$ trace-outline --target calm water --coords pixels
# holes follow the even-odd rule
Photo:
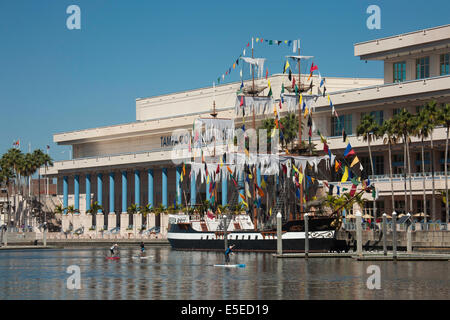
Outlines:
[[[276,259],[271,254],[255,253],[238,253],[231,257],[232,262],[247,264],[246,268],[233,269],[212,267],[215,263],[223,264],[223,254],[212,252],[180,252],[165,248],[147,248],[148,260],[139,260],[131,258],[138,253],[137,248],[121,248],[121,261],[106,261],[107,248],[96,249],[84,248],[53,250],[34,250],[0,251],[0,299],[180,299],[195,300],[220,299],[259,299],[408,299],[449,299],[449,262],[362,262],[351,259]],[[367,290],[366,281],[369,276],[366,272],[367,267],[372,264],[379,265],[381,272],[381,290]],[[66,282],[69,275],[66,270],[69,265],[79,265],[81,272],[81,290],[68,290]]]

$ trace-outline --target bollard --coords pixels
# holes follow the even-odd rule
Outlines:
[[[397,230],[396,225],[397,213],[394,211],[392,214],[392,219],[393,237],[393,258],[395,262],[397,258]]]
[[[308,218],[308,213],[305,213],[304,216],[304,221],[305,239],[305,256],[306,260],[308,258],[309,248],[309,229],[308,222],[309,216]]]
[[[225,251],[228,247],[228,243],[227,232],[227,216],[225,215],[223,215],[224,223],[224,235]]]
[[[384,256],[387,256],[387,217],[386,213],[383,213],[382,218],[382,223],[383,241],[383,252]]]
[[[407,253],[412,253],[412,224],[411,220],[409,220],[408,219],[407,232]],[[410,219],[411,215],[408,212],[408,218]]]
[[[357,247],[357,255],[361,257],[362,255],[362,216],[360,211],[357,211],[355,217],[356,215],[356,229]]]
[[[48,228],[44,227],[43,238],[43,245],[46,246],[47,244],[46,245],[47,241],[46,243],[47,237],[47,229]]]
[[[277,219],[277,254],[280,255],[282,254],[282,216],[280,212],[279,211],[276,217]]]

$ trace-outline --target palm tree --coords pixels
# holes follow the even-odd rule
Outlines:
[[[5,186],[6,191],[7,195],[7,208],[8,215],[6,221],[7,226],[9,226],[10,217],[11,213],[11,206],[9,200],[9,186],[14,177],[13,171],[11,169],[8,165],[3,162],[6,162],[2,159],[0,159],[0,187]]]
[[[360,124],[357,126],[356,131],[358,137],[361,136],[363,137],[363,141],[368,143],[369,155],[370,158],[371,172],[374,177],[375,174],[373,164],[370,142],[376,138],[379,131],[379,127],[375,120],[374,116],[370,114],[365,114],[362,118]],[[373,214],[376,219],[376,201],[374,198],[373,203]]]
[[[68,206],[67,208],[64,208],[65,211],[66,209],[68,214],[72,214],[72,229],[73,227],[73,217],[75,213],[79,213],[80,212],[79,210],[74,208],[74,206],[70,205],[72,206]]]
[[[446,212],[446,224],[450,223],[449,222],[449,216],[448,193],[448,177],[447,173],[448,161],[448,144],[449,140],[450,120],[450,104],[446,104],[442,106],[442,107],[439,111],[439,115],[438,117],[439,123],[444,125],[446,128],[446,143],[444,161],[445,184],[445,196],[446,202],[445,200]]]
[[[145,222],[145,226],[147,226],[147,218],[148,214],[155,212],[151,204],[146,204],[148,205],[142,206],[139,209],[139,211],[142,215],[143,219]]]
[[[399,113],[395,115],[393,119],[394,125],[394,132],[399,136],[401,136],[404,144],[404,175],[405,197],[405,208],[406,212],[412,211],[412,201],[411,178],[410,166],[409,147],[411,128],[412,116],[404,107]],[[408,209],[407,190],[407,179],[406,174],[407,170],[409,175],[410,189],[410,205]]]
[[[293,113],[291,113],[286,116],[280,119],[280,122],[283,128],[282,129],[284,140],[284,142],[286,146],[290,143],[291,145],[291,149],[293,149],[293,144],[294,140],[298,137],[299,125],[298,116]]]
[[[413,119],[415,122],[414,128],[415,130],[414,134],[418,136],[421,140],[421,158],[422,162],[423,188],[423,200],[424,214],[425,220],[427,215],[426,198],[425,173],[424,147],[424,139],[428,138],[430,134],[432,129],[425,109],[421,109],[420,111]]]
[[[396,145],[398,138],[394,130],[394,124],[392,119],[388,119],[390,120],[385,120],[382,125],[379,129],[378,136],[383,137],[383,144],[388,144],[388,152],[389,164],[390,174],[391,194],[392,206],[392,210],[395,211],[394,189],[393,185],[392,168],[392,145]]]
[[[87,214],[91,214],[92,216],[92,225],[95,226],[96,226],[97,222],[96,219],[96,215],[99,211],[103,210],[103,208],[101,205],[100,206],[96,200],[95,202],[91,203],[90,208],[90,209],[86,211]]]
[[[432,209],[432,218],[435,219],[436,211],[435,195],[434,166],[434,155],[433,136],[433,132],[434,128],[438,123],[438,119],[439,113],[438,109],[436,105],[436,101],[432,101],[423,107],[427,115],[431,130],[430,135],[431,158],[432,183],[432,199],[431,203]]]

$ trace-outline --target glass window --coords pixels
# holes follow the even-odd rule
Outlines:
[[[430,159],[431,157],[431,152],[425,150],[424,152],[424,156],[425,172],[431,172],[431,163]],[[418,172],[422,173],[422,156],[421,152],[417,152],[419,153],[416,153],[416,158],[415,162],[416,168],[416,172]]]
[[[428,55],[427,57],[424,57],[416,59],[416,79],[422,79],[430,77],[429,59]]]
[[[392,157],[392,170],[393,174],[403,174],[404,172],[404,158],[403,154],[394,154]]]
[[[394,116],[400,113],[402,109],[400,108],[394,108],[393,111],[393,116]]]
[[[440,75],[446,75],[450,74],[449,63],[450,54],[448,53],[446,54],[442,54],[440,57]]]
[[[378,111],[373,111],[369,113],[373,116],[376,123],[381,126],[383,123],[383,111],[382,110]],[[366,114],[368,113],[361,113],[361,118]]]
[[[384,156],[372,156],[374,164],[374,174],[377,175],[383,175],[384,173]],[[370,161],[370,157],[362,157],[361,159],[361,163],[365,171],[366,169],[369,174],[371,171]]]
[[[403,61],[401,62],[394,63],[393,67],[394,73],[393,78],[393,82],[401,82],[406,80],[406,63]]]
[[[331,136],[338,136],[342,135],[342,130],[344,129],[347,135],[353,134],[352,133],[352,114],[347,114],[349,115],[344,115],[337,117],[331,117]]]

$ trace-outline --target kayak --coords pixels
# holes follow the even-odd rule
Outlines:
[[[118,257],[106,257],[107,260],[118,260],[121,258],[117,256]]]
[[[216,267],[221,267],[236,268],[244,268],[247,266],[244,264],[239,264],[227,265],[223,265],[217,264],[213,266]]]

